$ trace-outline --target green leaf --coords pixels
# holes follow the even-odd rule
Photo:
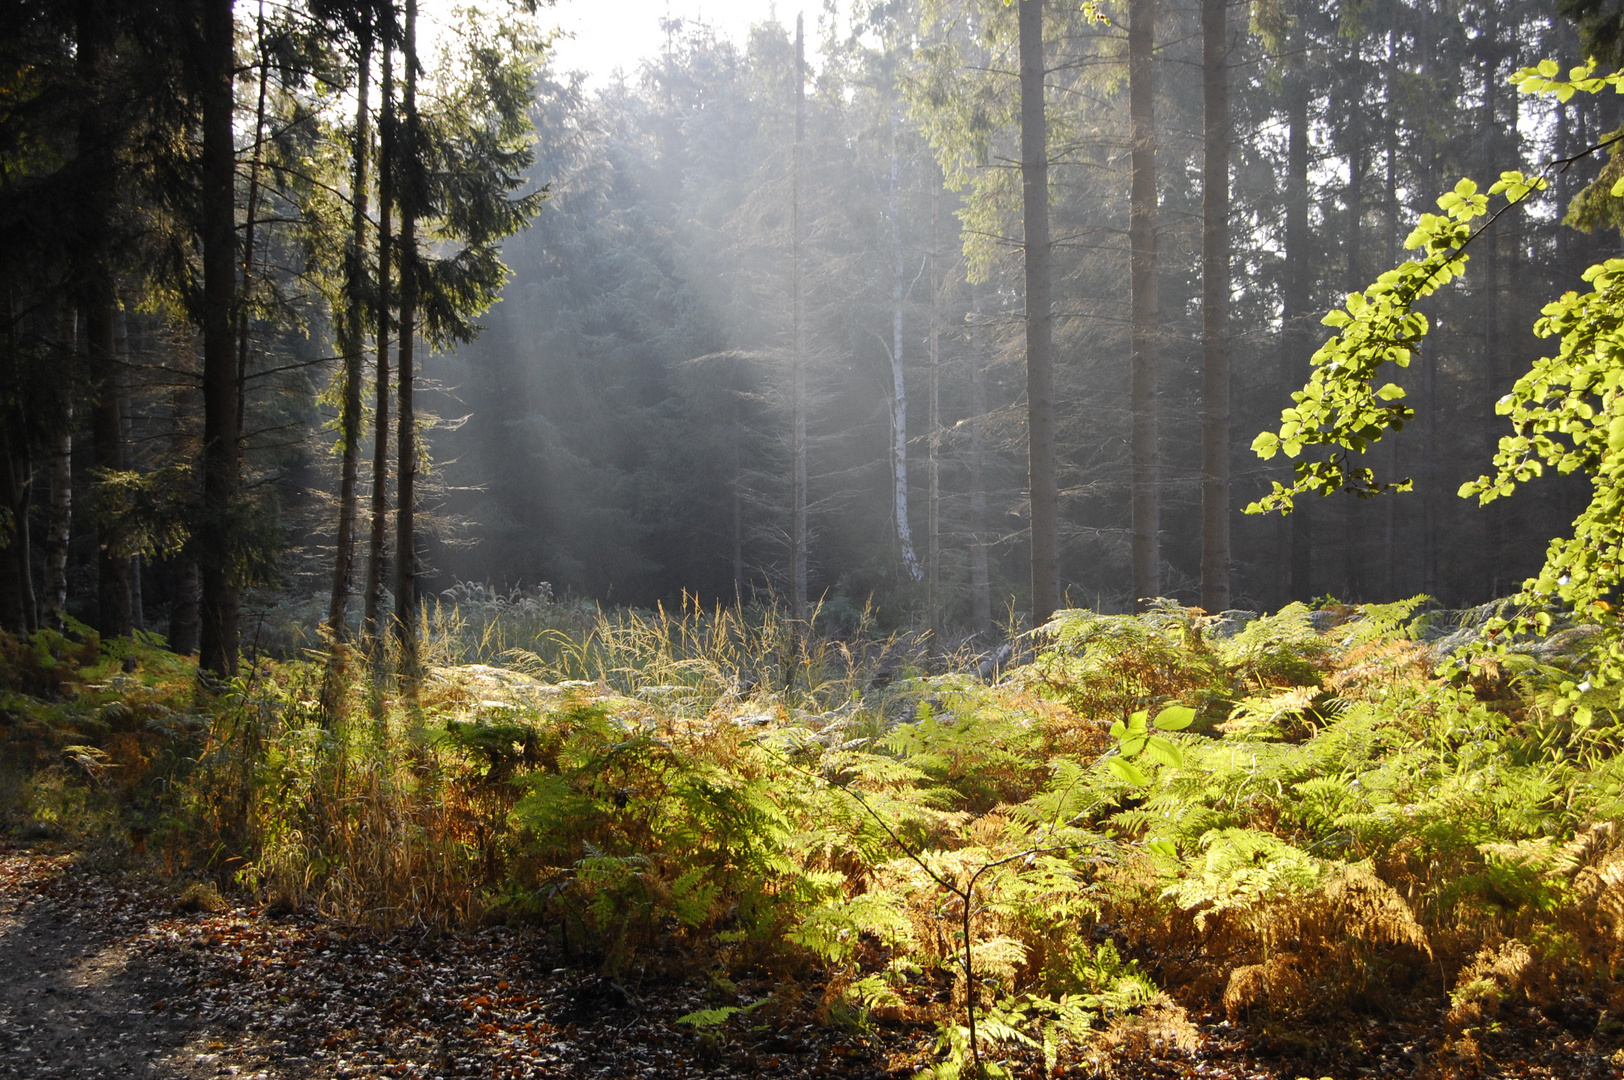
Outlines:
[[[765,997],[746,1006],[724,1006],[712,1009],[702,1009],[680,1017],[675,1021],[680,1024],[689,1024],[698,1029],[720,1026],[725,1023],[735,1014],[748,1013],[766,1003],[771,997]]]
[[[1107,768],[1119,779],[1131,785],[1141,787],[1149,786],[1151,780],[1144,772],[1131,762],[1118,757],[1114,757],[1107,760]]]
[[[1166,766],[1179,768],[1184,766],[1185,760],[1180,747],[1168,740],[1151,735],[1146,741],[1145,750],[1153,759]]]
[[[1379,399],[1388,401],[1401,399],[1405,396],[1405,392],[1403,388],[1394,383],[1389,382],[1376,391],[1376,395]]]
[[[1183,730],[1191,725],[1196,716],[1196,710],[1188,706],[1176,705],[1164,709],[1156,716],[1154,723],[1157,728],[1164,731],[1176,731]]]

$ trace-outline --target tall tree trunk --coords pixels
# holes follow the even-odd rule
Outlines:
[[[328,632],[336,644],[347,637],[346,615],[353,574],[356,522],[358,517],[357,486],[361,440],[365,280],[365,236],[367,225],[367,155],[371,140],[369,117],[369,83],[372,40],[370,21],[364,18],[358,52],[356,124],[353,143],[352,208],[351,236],[346,254],[346,310],[339,341],[344,367],[340,421],[342,456],[335,563],[327,623]]]
[[[253,268],[259,207],[265,126],[269,62],[265,29],[264,0],[260,0],[256,26],[256,47],[258,59],[258,82],[253,139],[242,248],[242,266],[237,308],[236,452],[240,463],[245,454],[246,394],[250,348],[249,319],[253,285]]]
[[[1438,415],[1437,384],[1437,341],[1424,338],[1417,344],[1422,372],[1422,406],[1420,410],[1422,438],[1420,479],[1417,487],[1422,515],[1422,592],[1435,597],[1438,593],[1438,563],[1437,504],[1441,497],[1436,441]],[[1423,123],[1420,129],[1418,169],[1421,189],[1429,200],[1437,196],[1437,165],[1431,127]],[[1423,92],[1434,76],[1434,36],[1432,32],[1432,11],[1424,5],[1419,12],[1419,64]],[[1434,314],[1435,304],[1419,301],[1416,306],[1429,316]]]
[[[377,657],[382,640],[381,612],[384,596],[388,501],[390,409],[390,366],[389,351],[392,305],[391,291],[392,261],[391,213],[395,197],[394,166],[397,145],[392,54],[394,27],[392,16],[387,16],[379,34],[381,41],[378,256],[377,297],[375,314],[376,334],[375,406],[369,547],[364,604],[364,628],[369,650]]]
[[[1028,416],[1028,451],[1031,552],[1032,626],[1043,626],[1060,606],[1058,495],[1053,388],[1052,311],[1052,249],[1049,230],[1047,168],[1047,128],[1044,95],[1043,0],[1018,0],[1021,167],[1022,171]]]
[[[939,642],[942,631],[940,579],[940,374],[938,307],[942,286],[939,265],[939,224],[942,178],[932,171],[930,274],[930,298],[928,344],[929,353],[928,488],[928,587],[927,606],[928,624],[934,641]]]
[[[1313,272],[1308,251],[1309,98],[1306,78],[1298,67],[1287,74],[1285,89],[1288,127],[1287,152],[1285,253],[1282,316],[1281,382],[1288,386],[1302,384],[1308,359],[1308,338],[1306,322],[1309,318]],[[1287,517],[1289,576],[1287,599],[1306,601],[1312,597],[1312,568],[1311,513],[1308,499],[1298,499],[1294,510]]]
[[[115,285],[107,245],[117,181],[116,133],[110,120],[108,66],[112,20],[101,0],[79,0],[77,12],[77,66],[86,99],[79,120],[79,147],[90,177],[85,189],[84,234],[79,239],[79,302],[85,321],[87,373],[90,381],[93,457],[98,471],[115,472],[123,469],[123,446],[119,421],[118,364],[114,341]],[[109,638],[130,633],[128,554],[113,522],[103,512],[97,526],[97,628]]]
[[[1368,283],[1364,276],[1361,241],[1363,228],[1364,184],[1368,164],[1362,128],[1355,122],[1353,135],[1354,141],[1349,153],[1348,221],[1346,229],[1346,278],[1348,291],[1362,290]],[[1349,603],[1363,601],[1366,589],[1363,578],[1362,535],[1360,506],[1365,502],[1349,494],[1342,497],[1343,525],[1343,599]]]
[[[742,605],[744,580],[743,479],[742,475],[743,391],[739,384],[738,367],[735,363],[733,373],[733,391],[731,396],[732,422],[730,434],[731,554],[731,568],[736,603]]]
[[[802,338],[801,197],[801,161],[804,136],[804,33],[802,16],[798,14],[796,31],[795,104],[795,135],[792,150],[792,196],[791,219],[792,269],[792,404],[791,616],[797,623],[804,622],[808,614],[807,564],[808,560],[807,507],[806,371]]]
[[[121,300],[115,312],[115,352],[118,358],[121,376],[118,381],[120,440],[125,468],[134,469],[133,408],[128,378],[123,375],[129,371],[133,356],[130,338],[127,308]],[[145,631],[142,573],[144,558],[138,550],[129,556],[128,566],[130,625],[132,631]]]
[[[1133,600],[1140,606],[1160,595],[1159,499],[1158,370],[1155,342],[1157,313],[1157,199],[1155,155],[1153,53],[1156,10],[1154,0],[1129,0],[1129,28],[1128,32],[1131,157],[1130,227],[1131,355],[1131,528]]]
[[[30,516],[33,467],[25,433],[26,429],[21,417],[14,414],[6,418],[5,430],[0,431],[0,496],[8,519],[5,530],[10,536],[0,535],[5,545],[0,551],[0,625],[20,635],[26,634],[37,628],[37,610],[32,582],[30,539]]]
[[[416,100],[418,62],[416,48],[417,0],[405,0],[405,18],[403,111],[405,124],[400,197],[401,223],[399,266],[401,286],[397,383],[398,390],[396,552],[395,579],[396,628],[402,655],[402,670],[409,684],[417,679],[415,527],[414,503],[417,460],[414,395],[416,318],[419,295],[419,255],[416,238],[416,222],[422,207],[421,135]]]
[[[1515,293],[1523,277],[1523,260],[1525,251],[1524,214],[1512,214],[1505,221],[1505,229],[1497,235],[1502,271],[1498,284],[1499,299],[1494,314],[1501,324],[1499,339],[1502,343],[1513,340],[1517,307]],[[1522,547],[1526,510],[1509,506],[1491,518],[1499,524],[1500,536],[1493,571],[1495,582],[1493,593],[1497,596],[1510,592],[1516,584],[1517,553]],[[1496,399],[1514,385],[1515,368],[1513,351],[1502,346],[1495,357],[1496,381],[1491,397]],[[1521,94],[1507,95],[1509,113],[1506,130],[1512,134],[1514,159],[1521,160],[1524,149],[1520,133]]]
[[[218,678],[230,677],[237,671],[239,595],[232,554],[237,542],[230,520],[239,498],[240,461],[237,451],[237,373],[233,346],[237,248],[235,232],[235,168],[233,138],[234,29],[231,0],[204,0],[201,69],[203,115],[202,126],[203,369],[204,429],[202,452],[203,491],[195,539],[202,589],[200,667]]]
[[[72,452],[73,408],[71,400],[64,400],[58,428],[51,447],[50,469],[51,493],[45,540],[45,558],[44,603],[46,624],[56,630],[63,629],[68,596],[67,568],[72,522]],[[57,345],[60,352],[62,370],[69,370],[75,356],[77,331],[75,308],[70,304],[64,304],[60,313]]]
[[[907,399],[905,386],[903,345],[905,273],[900,214],[900,163],[896,145],[899,122],[897,106],[893,103],[890,121],[890,196],[889,205],[893,261],[891,374],[893,391],[891,407],[893,499],[893,512],[905,570],[911,580],[918,581],[924,576],[913,546],[908,511],[907,442]]]
[[[1213,613],[1230,607],[1230,363],[1228,331],[1230,280],[1229,194],[1230,117],[1229,113],[1227,0],[1202,0],[1204,123],[1202,304],[1203,318],[1201,606]]]
[[[1399,130],[1396,95],[1397,81],[1399,76],[1397,59],[1398,11],[1394,5],[1387,36],[1384,83],[1384,162],[1385,170],[1383,199],[1385,247],[1383,269],[1395,267],[1397,258],[1399,218],[1398,181]],[[1392,601],[1398,598],[1397,498],[1386,498],[1382,526],[1383,601]],[[1388,476],[1391,481],[1398,478],[1400,461],[1398,435],[1390,434],[1385,437],[1388,444]],[[1565,234],[1566,230],[1558,229],[1558,236]]]
[[[985,366],[985,329],[982,308],[982,289],[977,287],[972,297],[972,312],[970,352],[970,405],[969,502],[971,531],[969,553],[971,629],[975,634],[990,634],[993,628],[991,608],[986,478],[986,450],[988,402]]]
[[[168,634],[170,650],[180,655],[190,655],[198,651],[200,626],[198,562],[193,551],[187,547],[170,565],[171,602]],[[172,394],[170,449],[175,460],[189,460],[196,456],[197,447],[194,433],[189,426],[197,411],[196,404],[197,391],[193,386],[181,385]],[[197,356],[197,341],[189,336],[184,340],[184,349],[177,347],[179,369],[188,376],[195,371]]]
[[[93,393],[91,421],[94,458],[98,472],[97,487],[104,493],[110,492],[106,475],[124,471],[125,461],[122,415],[121,368],[116,341],[116,301],[109,281],[97,282],[95,301],[86,305],[87,354]],[[107,637],[128,635],[132,628],[130,556],[120,529],[108,512],[108,497],[103,497],[97,513],[98,629]]]

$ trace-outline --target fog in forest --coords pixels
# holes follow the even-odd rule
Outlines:
[[[239,304],[207,292],[199,227],[202,104],[158,25],[131,19],[73,52],[74,19],[46,6],[18,24],[13,47],[50,78],[15,127],[19,181],[11,187],[17,355],[45,378],[17,381],[10,519],[25,525],[2,576],[7,618],[58,609],[110,627],[152,625],[194,642],[198,591],[217,550],[260,609],[321,596],[331,624],[474,587],[643,607],[761,601],[819,609],[836,628],[865,618],[961,638],[1072,606],[1126,612],[1159,596],[1208,608],[1275,609],[1292,600],[1376,601],[1425,593],[1454,608],[1514,593],[1586,503],[1585,483],[1554,471],[1489,509],[1456,493],[1487,470],[1507,426],[1494,405],[1551,345],[1533,333],[1542,307],[1619,247],[1598,176],[1624,97],[1518,92],[1520,68],[1581,53],[1579,30],[1551,1],[1473,2],[1015,4],[890,2],[794,9],[766,6],[746,34],[679,15],[659,21],[655,52],[588,75],[566,69],[548,43],[549,12],[433,13],[420,67],[404,67],[401,29],[374,36],[368,7],[236,13],[232,195]],[[1415,305],[1430,329],[1391,377],[1401,389],[1387,433],[1347,454],[1310,444],[1300,460],[1361,473],[1328,498],[1302,494],[1292,515],[1247,513],[1295,464],[1252,451],[1310,376],[1326,313],[1406,259],[1410,231],[1464,175],[1487,187],[1506,169],[1544,170],[1550,183],[1471,243],[1469,270]],[[208,458],[234,487],[203,490],[210,427],[234,399],[235,456]],[[112,49],[104,109],[77,112],[95,48]]]
[[[513,275],[478,340],[428,363],[448,425],[432,433],[446,529],[431,558],[440,586],[462,579],[637,604],[790,594],[797,264],[799,268],[809,594],[846,613],[872,602],[898,622],[938,605],[940,625],[973,629],[1030,606],[1022,234],[1015,11],[997,4],[947,6],[929,15],[893,2],[841,22],[811,14],[801,142],[796,149],[795,23],[764,20],[736,43],[690,21],[671,27],[668,47],[600,90],[548,67],[536,87],[537,182],[550,196],[532,225],[504,248]],[[1538,567],[1547,539],[1582,507],[1582,485],[1543,481],[1502,518],[1454,495],[1484,469],[1504,424],[1491,407],[1542,348],[1531,331],[1541,305],[1617,242],[1557,225],[1557,198],[1536,207],[1475,250],[1468,278],[1423,308],[1434,326],[1422,352],[1398,377],[1417,416],[1368,455],[1383,479],[1414,478],[1414,492],[1378,499],[1305,499],[1292,517],[1240,513],[1290,468],[1248,450],[1306,378],[1326,310],[1404,258],[1404,235],[1459,175],[1481,178],[1583,149],[1620,123],[1612,95],[1566,103],[1518,98],[1507,77],[1547,55],[1574,55],[1577,34],[1545,3],[1460,4],[1448,14],[1400,2],[1302,7],[1271,30],[1237,9],[1229,21],[1232,605],[1260,609],[1329,594],[1354,602],[1428,593],[1457,606],[1508,593]],[[1130,134],[1125,9],[1100,22],[1052,12],[1046,51],[1061,581],[1069,604],[1122,611],[1131,607]],[[1161,595],[1201,600],[1202,41],[1196,4],[1162,3],[1154,25],[1155,360]],[[1555,178],[1559,196],[1571,196],[1590,174],[1575,170]]]

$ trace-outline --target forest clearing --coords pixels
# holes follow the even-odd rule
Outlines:
[[[719,1],[711,22],[674,1],[624,0],[664,43],[566,71],[550,4],[527,0],[15,0],[0,20],[0,955],[0,1077],[771,1077],[1617,1080],[1624,1069],[1624,250],[1624,18],[1615,0],[832,0],[810,15]]]

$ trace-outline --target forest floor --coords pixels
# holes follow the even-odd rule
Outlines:
[[[800,1002],[783,1003],[771,1022],[723,1036],[699,1034],[676,1020],[715,1001],[715,982],[705,976],[616,982],[589,970],[575,970],[543,936],[499,927],[461,935],[383,937],[346,930],[305,913],[280,914],[177,894],[174,885],[133,868],[95,865],[76,856],[0,847],[0,1077],[304,1078],[423,1077],[697,1078],[801,1076],[904,1077],[929,1062],[930,1034],[923,1029],[858,1031],[815,1022],[822,988],[808,986]],[[1110,1068],[1117,1077],[1289,1080],[1302,1076],[1617,1078],[1620,1071],[1607,1047],[1576,1036],[1548,1015],[1536,1015],[1483,1039],[1472,1061],[1442,1048],[1442,1017],[1328,1018],[1326,1030],[1271,1034],[1213,1023],[1201,1024],[1194,1052],[1119,1047]],[[783,987],[741,983],[730,989],[744,1002]],[[1016,1064],[1016,1076],[1041,1075],[1036,1064]]]

